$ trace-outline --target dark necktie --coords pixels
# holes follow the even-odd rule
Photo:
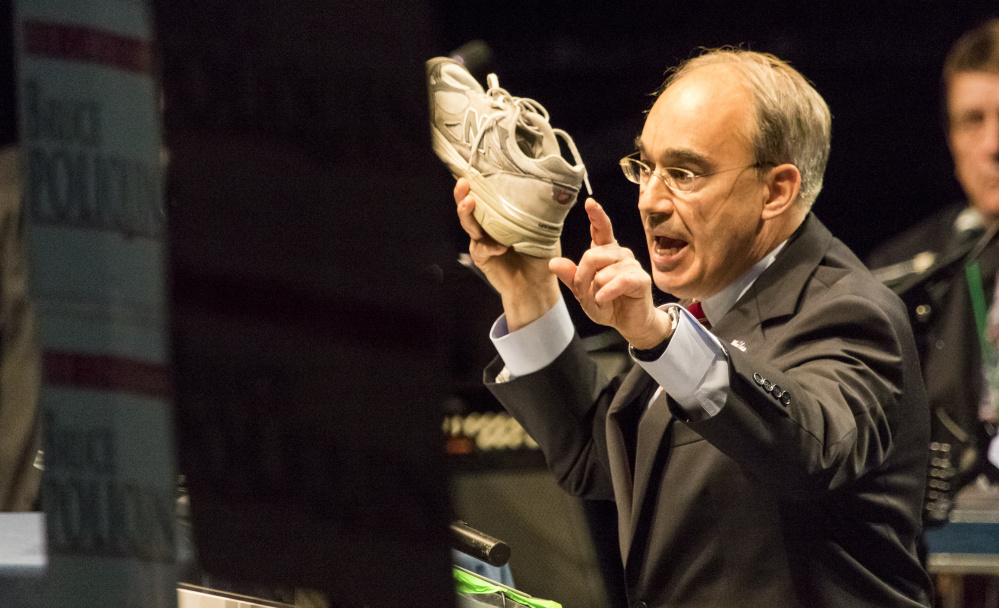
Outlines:
[[[711,326],[704,313],[701,302],[697,301],[692,303],[687,306],[687,310],[706,328],[710,330]]]

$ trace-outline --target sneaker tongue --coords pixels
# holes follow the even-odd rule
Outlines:
[[[546,120],[542,117],[532,112],[522,112],[516,126],[515,136],[518,146],[526,156],[536,159],[555,154],[560,154],[557,138]]]
[[[518,124],[516,129],[515,138],[518,146],[523,153],[530,158],[535,159],[540,158],[543,144],[543,139],[538,133]]]

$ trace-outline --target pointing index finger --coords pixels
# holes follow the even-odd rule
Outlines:
[[[611,244],[615,242],[611,220],[601,206],[592,198],[588,198],[585,202],[584,207],[587,213],[590,223],[591,238],[593,246],[599,246]]]

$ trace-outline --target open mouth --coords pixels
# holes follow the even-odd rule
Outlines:
[[[665,236],[655,236],[655,252],[657,255],[668,256],[672,256],[676,254],[689,244],[685,241]]]

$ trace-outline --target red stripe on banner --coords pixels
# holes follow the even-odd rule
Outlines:
[[[46,350],[42,355],[43,377],[48,384],[63,387],[131,393],[158,398],[168,398],[170,394],[169,374],[166,366],[142,361],[112,356],[53,351]]]
[[[25,52],[29,55],[54,59],[88,62],[148,76],[152,72],[152,51],[148,41],[101,30],[75,25],[34,21],[25,21],[22,28]]]

